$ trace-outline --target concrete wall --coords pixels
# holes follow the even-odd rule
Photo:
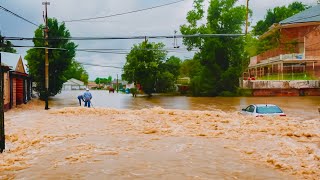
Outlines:
[[[320,96],[320,88],[310,88],[308,89],[255,89],[252,91],[252,95],[255,96]]]
[[[292,81],[286,80],[274,80],[270,81],[266,80],[256,80],[252,81],[248,80],[243,80],[242,85],[240,82],[240,87],[246,89],[292,89],[311,88],[320,88],[320,80],[296,80]]]

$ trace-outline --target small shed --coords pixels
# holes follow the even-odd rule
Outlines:
[[[28,74],[27,69],[26,61],[22,59],[21,55],[17,54],[9,53],[2,53],[2,63],[3,61],[2,67],[6,66],[8,71],[4,73],[4,106],[5,110],[7,110],[21,104],[26,103],[30,100],[31,100],[31,80]]]
[[[62,90],[82,90],[86,88],[87,87],[83,84],[85,83],[81,81],[73,78],[70,79],[66,82],[63,84]]]

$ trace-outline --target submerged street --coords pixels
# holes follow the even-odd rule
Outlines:
[[[78,107],[77,96],[83,91],[65,91],[50,100],[50,111],[44,111],[44,103],[36,100],[5,113],[7,151],[0,155],[0,179],[56,179],[60,178],[69,179],[215,179],[319,179],[320,155],[320,129],[319,114],[316,106],[319,102],[319,97],[289,98],[204,98],[160,96],[134,98],[126,94],[109,93],[105,91],[91,91],[93,98],[93,108]],[[266,101],[277,104],[287,113],[288,117],[250,117],[239,114],[239,109],[255,102],[262,103]]]
[[[297,179],[320,180],[320,0],[297,1],[243,0],[168,0],[158,1],[120,0],[98,1],[59,0],[25,1],[12,0],[0,2],[0,109],[0,180],[21,179],[25,180],[42,179],[114,179],[225,180],[293,180]],[[119,88],[134,95],[117,92]]]

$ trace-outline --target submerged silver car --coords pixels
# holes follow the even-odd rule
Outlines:
[[[241,113],[243,114],[257,116],[255,117],[272,116],[286,116],[286,115],[277,105],[271,104],[253,104],[251,105],[250,105],[246,108],[242,109]]]

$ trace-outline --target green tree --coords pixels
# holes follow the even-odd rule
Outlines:
[[[108,76],[107,81],[108,83],[112,83],[112,76]]]
[[[15,53],[16,53],[16,51],[13,47],[12,49],[12,43],[9,41],[3,41],[5,42],[1,45],[0,43],[0,51],[4,52]],[[2,38],[1,34],[0,36],[0,40]]]
[[[82,65],[78,62],[73,59],[71,63],[71,65],[69,69],[64,73],[65,75],[65,79],[67,80],[73,78],[77,79],[85,83],[86,85],[88,82],[89,76],[88,74]]]
[[[174,56],[170,56],[163,64],[162,61],[159,65],[158,71],[158,76],[156,82],[156,92],[163,93],[172,91],[175,89],[174,85],[180,73],[179,69],[180,71],[181,62],[180,58]]]
[[[236,37],[218,37],[216,38],[187,38],[183,39],[184,44],[190,49],[195,48],[199,48],[200,52],[195,54],[194,59],[198,59],[202,67],[198,75],[194,76],[191,80],[191,88],[195,96],[215,96],[220,94],[225,91],[235,92],[238,84],[238,77],[240,76],[242,68],[242,62],[244,58],[244,38],[242,37],[234,38]],[[186,35],[191,34],[212,34],[210,33],[219,34],[237,34],[242,33],[242,28],[245,23],[246,11],[246,6],[236,6],[235,4],[238,0],[211,0],[209,6],[207,14],[207,23],[202,25],[198,25],[200,20],[204,17],[203,0],[194,0],[194,9],[187,14],[187,18],[188,24],[182,25],[180,28],[181,33]]]
[[[176,82],[176,78],[173,74],[168,71],[164,71],[164,72],[159,73],[159,75],[158,75],[155,87],[156,92],[161,93],[169,92],[174,90],[174,83]]]
[[[126,63],[124,66],[124,72],[122,75],[122,79],[132,82],[136,83],[141,84],[143,91],[150,96],[154,91],[156,86],[156,82],[158,78],[160,73],[159,69],[159,65],[164,62],[166,58],[167,52],[163,50],[164,44],[162,43],[150,43],[146,41],[136,45],[135,44],[126,58]]]
[[[253,34],[256,35],[261,35],[266,32],[268,31],[269,27],[271,27],[274,23],[278,23],[283,20],[288,18],[304,10],[310,7],[306,5],[301,3],[302,2],[294,2],[290,4],[287,7],[285,6],[276,7],[272,9],[268,9],[264,20],[261,20],[257,22],[256,26],[253,27]]]
[[[174,75],[175,79],[176,78],[180,75],[181,59],[177,57],[173,56],[172,56],[168,58],[164,64],[164,69]]]
[[[180,77],[188,77],[193,78],[195,76],[199,75],[199,72],[201,72],[201,69],[202,67],[200,63],[200,60],[198,59],[193,58],[193,59],[184,60],[181,64],[180,71]]]
[[[49,29],[48,36],[50,38],[56,38],[54,37],[65,38],[59,40],[48,40],[48,46],[52,48],[62,48],[67,50],[57,50],[51,49],[48,54],[49,60],[49,95],[53,96],[60,92],[62,87],[63,83],[67,81],[65,74],[69,69],[72,65],[73,58],[75,57],[75,50],[77,46],[72,42],[66,38],[70,38],[71,36],[64,23],[59,24],[57,20],[53,18],[48,18],[48,25]],[[27,51],[25,58],[28,62],[29,68],[29,73],[32,78],[37,85],[36,91],[40,92],[40,97],[44,98],[45,88],[45,64],[44,66],[45,58],[45,50],[43,49],[32,48]],[[44,47],[46,42],[42,39],[44,36],[43,29],[45,25],[40,25],[40,27],[35,30],[35,38],[33,41],[35,47]]]
[[[109,78],[102,78],[98,77],[95,79],[95,83],[98,84],[110,84],[112,81],[112,77],[110,76],[107,77]]]

